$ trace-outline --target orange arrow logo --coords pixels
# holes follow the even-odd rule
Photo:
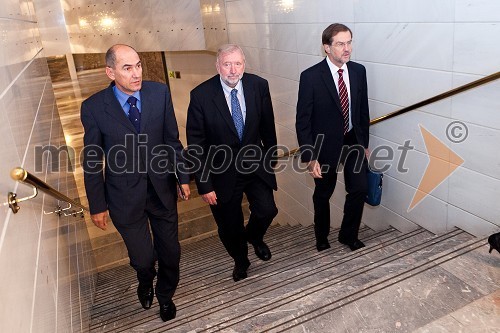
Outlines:
[[[410,211],[454,172],[459,167],[464,163],[464,159],[454,152],[440,140],[432,134],[421,125],[419,125],[421,132],[429,158],[429,162],[408,209],[408,213]]]

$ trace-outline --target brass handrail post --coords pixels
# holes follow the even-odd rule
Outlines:
[[[76,212],[72,212],[69,214],[63,214],[66,216],[79,214],[83,214],[83,211],[89,211],[89,209],[72,199],[68,197],[24,169],[20,167],[12,169],[11,174],[12,179],[19,182],[33,187],[34,193],[30,196],[24,198],[18,199],[16,193],[9,192],[8,197],[8,204],[14,214],[18,212],[20,208],[18,205],[19,202],[25,201],[36,197],[38,190],[50,195],[58,200],[67,202],[71,205],[64,210],[70,209],[72,205],[80,208],[80,210]],[[55,213],[59,215],[62,211],[59,206],[55,211],[49,213]]]

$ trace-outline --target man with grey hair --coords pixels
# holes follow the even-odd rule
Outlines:
[[[202,165],[195,174],[198,190],[204,201],[209,204],[217,224],[220,239],[235,263],[232,276],[235,282],[247,277],[247,270],[250,265],[247,242],[253,245],[256,255],[265,262],[271,258],[271,252],[263,239],[268,228],[278,211],[274,201],[273,190],[278,190],[273,168],[277,143],[273,110],[268,83],[265,79],[253,74],[245,73],[245,57],[241,48],[233,43],[220,47],[217,54],[216,67],[219,74],[202,83],[191,91],[191,97],[188,110],[186,127],[189,154],[198,158]],[[246,229],[241,204],[244,192],[249,202],[251,212]]]

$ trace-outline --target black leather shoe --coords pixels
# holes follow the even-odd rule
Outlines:
[[[365,247],[365,244],[358,239],[357,239],[352,242],[348,242],[343,240],[344,239],[339,238],[339,242],[345,245],[349,246],[349,248],[353,251],[357,250],[361,248]]]
[[[165,322],[169,320],[174,319],[176,316],[176,308],[175,304],[171,301],[165,304],[160,304],[160,315],[161,319]]]
[[[251,243],[253,245],[255,253],[257,257],[264,261],[266,261],[270,260],[272,255],[270,250],[268,246],[262,241],[259,242]]]
[[[500,254],[500,233],[489,235],[488,242],[490,245],[489,253],[491,253],[493,249],[497,250]]]
[[[319,253],[320,252],[324,250],[329,249],[331,247],[328,241],[326,240],[322,241],[317,241],[316,243],[316,247]]]
[[[141,304],[144,309],[148,309],[151,308],[154,297],[154,291],[152,283],[148,285],[139,283],[137,290],[138,297]]]
[[[247,258],[247,261],[243,263],[236,263],[233,270],[233,280],[236,282],[243,279],[247,278],[247,270],[250,265],[250,262]]]

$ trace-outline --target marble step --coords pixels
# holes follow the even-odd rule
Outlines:
[[[284,322],[288,324],[294,320],[290,317],[297,319],[305,313],[321,311],[328,304],[335,303],[341,307],[347,305],[353,296],[357,296],[361,299],[372,286],[378,286],[382,281],[390,284],[399,279],[404,272],[411,271],[422,263],[426,263],[433,254],[442,252],[456,244],[469,240],[470,236],[457,230],[455,233],[437,238],[426,238],[424,234],[420,234],[419,237],[413,237],[414,242],[398,249],[394,252],[381,250],[376,252],[376,256],[368,263],[361,265],[351,261],[339,265],[333,274],[320,274],[316,275],[317,280],[300,289],[295,289],[288,293],[284,294],[278,299],[274,298],[269,302],[258,308],[239,315],[207,327],[207,331],[216,332],[223,328],[238,331],[244,326],[250,327],[252,331],[268,331]],[[224,313],[218,314],[224,319]],[[253,318],[259,318],[258,322]]]
[[[273,322],[293,312],[295,308],[286,306],[291,303],[295,306],[309,305],[315,307],[317,303],[314,295],[335,286],[333,294],[338,295],[342,291],[360,288],[371,281],[385,277],[390,280],[398,271],[421,261],[425,262],[432,253],[439,253],[453,244],[462,242],[471,236],[460,231],[447,235],[436,237],[427,232],[417,232],[408,237],[404,235],[394,242],[385,241],[375,246],[370,246],[358,252],[365,252],[360,255],[355,253],[344,254],[333,260],[327,256],[315,262],[308,261],[305,265],[283,271],[282,275],[272,276],[277,279],[269,282],[266,288],[266,276],[260,276],[254,283],[244,280],[248,285],[233,289],[225,288],[219,299],[211,297],[196,305],[188,304],[185,308],[180,304],[178,309],[185,312],[184,316],[178,316],[177,320],[167,326],[156,326],[150,321],[154,321],[154,315],[142,321],[135,320],[134,324],[136,329],[140,330],[145,328],[149,331],[161,331],[165,329],[182,332],[191,330],[202,331],[212,331],[227,330],[239,332],[246,331],[266,331],[265,324]],[[318,256],[325,255],[321,252]]]
[[[181,280],[179,288],[190,284],[189,278],[192,273],[191,269],[196,270],[200,268],[207,273],[215,266],[221,265],[221,262],[232,262],[222,245],[218,237],[212,237],[200,241],[194,244],[181,245],[182,251],[180,268],[181,272]],[[100,293],[101,297],[97,296],[95,302],[96,307],[102,306],[98,300],[103,299],[104,304],[106,304],[107,298],[114,295],[109,295],[108,292],[118,292],[123,289],[121,284],[117,289],[116,283],[113,278],[115,276],[122,276],[121,281],[136,283],[135,278],[135,273],[129,265],[105,271],[99,273],[100,289]],[[272,226],[265,239],[279,236],[284,227],[276,226]],[[207,256],[207,247],[215,255]],[[293,232],[288,229],[288,235],[293,236]],[[177,294],[180,292],[178,288]]]
[[[227,261],[231,260],[225,251],[218,237],[209,237],[196,242],[196,244],[186,243],[181,242],[181,264],[180,262],[181,274],[188,276],[190,275],[189,268],[201,269],[210,268],[219,259],[223,261]],[[107,286],[114,287],[114,283],[112,279],[107,281],[106,277],[109,275],[113,276],[115,274],[113,270],[106,270],[99,272],[99,275],[102,279],[101,288],[105,289]],[[135,274],[133,270],[126,267],[122,269],[117,268],[119,275],[125,274],[126,271],[130,274],[125,277],[128,278]],[[280,226],[271,226],[266,238],[275,233],[279,235]],[[214,255],[210,256],[206,256],[207,247],[209,247]],[[117,240],[121,239],[119,235],[117,235],[118,239]]]
[[[185,317],[179,316],[177,323],[173,323],[168,326],[169,331],[188,331],[192,329],[211,328],[223,328],[233,330],[237,332],[241,331],[242,327],[232,328],[241,321],[246,324],[251,323],[253,318],[258,318],[257,322],[266,323],[266,319],[271,318],[275,320],[290,313],[289,311],[281,312],[279,307],[297,299],[300,303],[315,303],[306,293],[311,290],[321,290],[326,282],[336,279],[338,284],[358,276],[363,276],[368,267],[376,268],[385,257],[394,260],[399,259],[399,254],[407,248],[413,248],[427,242],[434,237],[429,233],[421,230],[407,235],[394,234],[389,238],[368,246],[361,251],[351,252],[339,244],[331,249],[320,253],[312,253],[304,258],[299,264],[291,266],[273,275],[257,277],[255,281],[245,281],[248,285],[232,290],[224,290],[228,294],[225,298],[223,293],[217,298],[207,298],[195,307],[190,304],[185,308]],[[392,275],[391,270],[376,271],[380,275]],[[260,311],[265,311],[265,319],[259,316]],[[153,332],[156,328],[152,330],[151,323],[147,329]],[[208,318],[219,318],[215,322]],[[375,278],[376,274],[366,278]]]
[[[210,245],[212,255],[208,256],[202,253],[206,252],[206,248],[200,247],[200,252],[196,251],[194,256],[187,254],[181,262],[181,267],[185,276],[197,278],[198,273],[202,273],[206,276],[211,275],[214,271],[218,272],[223,267],[232,269],[234,262],[232,258],[228,255],[219,239],[215,238],[215,244]],[[296,227],[272,226],[268,231],[265,238],[266,243],[268,244],[274,256],[284,249],[284,243],[290,243],[297,242],[297,238],[302,236],[303,230]],[[257,261],[253,251],[253,247],[249,244],[249,257],[251,261]],[[310,237],[305,237],[305,241],[310,241]],[[186,282],[190,282],[189,278]]]
[[[235,283],[229,277],[221,275],[233,265],[217,261],[212,265],[219,268],[219,275],[214,275],[206,269],[197,273],[200,279],[208,282],[205,288],[194,287],[194,282],[181,281],[178,292],[174,298],[178,309],[178,316],[173,322],[165,323],[158,319],[156,303],[149,312],[138,308],[134,289],[135,277],[128,268],[119,268],[130,273],[128,282],[115,287],[120,297],[104,297],[113,303],[112,308],[102,308],[101,314],[94,307],[91,330],[96,331],[170,331],[174,332],[201,331],[231,331],[235,332],[283,331],[294,330],[309,325],[314,328],[307,331],[315,332],[317,321],[301,315],[311,313],[310,317],[328,315],[317,311],[334,303],[341,307],[351,298],[371,295],[370,289],[384,284],[390,286],[402,275],[409,279],[414,266],[424,265],[437,256],[446,256],[446,250],[454,245],[466,243],[473,237],[459,230],[437,237],[421,229],[407,234],[402,234],[393,230],[377,236],[372,230],[373,239],[362,238],[368,246],[360,251],[350,252],[342,245],[332,242],[332,249],[319,253],[315,252],[311,228],[295,228],[296,235],[312,235],[304,238],[303,246],[294,236],[287,239],[293,243],[287,243],[283,232],[278,229],[287,227],[272,227],[269,232],[268,242],[271,247],[283,238],[283,247],[288,249],[281,258],[280,251],[273,251],[273,259],[269,262],[252,261],[248,279]],[[110,284],[121,271],[111,271],[97,283],[100,295],[102,282]],[[193,251],[201,251],[202,244],[188,244]],[[202,245],[217,246],[216,240],[210,239]],[[262,270],[252,273],[252,266],[261,266]],[[292,326],[303,318],[304,324]],[[189,286],[199,289],[195,292],[190,291]],[[205,247],[205,252],[210,254],[212,249]],[[278,262],[273,265],[268,265],[274,261]],[[330,326],[324,326],[327,332]],[[325,298],[327,303],[321,303]]]
[[[387,331],[412,332],[468,305],[490,293],[494,293],[500,287],[499,282],[493,284],[490,277],[500,277],[500,272],[497,261],[496,274],[484,274],[489,270],[495,270],[495,264],[488,264],[488,260],[481,262],[479,267],[471,266],[457,275],[446,269],[457,265],[466,255],[480,250],[483,257],[488,255],[485,249],[485,239],[473,238],[442,252],[433,254],[426,260],[420,261],[401,271],[394,278],[380,278],[366,285],[362,289],[354,290],[340,297],[334,292],[334,288],[325,288],[317,294],[317,301],[314,307],[307,307],[297,303],[290,303],[286,306],[295,307],[296,314],[265,325],[252,326],[247,322],[244,326],[255,332],[332,332],[332,323],[339,323],[338,318],[342,318],[339,329],[346,332],[353,331],[367,332],[372,331]],[[476,323],[474,332],[490,332],[484,329],[487,323]],[[444,331],[432,326],[427,332]],[[236,331],[244,325],[231,326],[232,330]],[[482,280],[481,287],[476,289],[477,280]],[[471,320],[477,321],[475,314],[469,314]],[[486,285],[490,290],[485,294],[482,290]],[[453,317],[455,325],[458,322]]]
[[[232,272],[233,262],[223,247],[218,237],[211,237],[213,238],[201,241],[198,247],[187,245],[187,250],[183,245],[183,252],[193,251],[186,256],[181,256],[181,280],[175,296],[177,300],[178,295],[196,293],[199,288],[193,288],[194,284],[193,279],[206,281],[210,277],[215,280],[215,286],[220,285],[220,271],[223,267],[227,267],[225,274],[228,278]],[[94,317],[98,315],[102,317],[107,315],[109,311],[113,311],[114,306],[108,302],[109,299],[123,297],[135,297],[135,291],[137,284],[134,271],[130,268],[118,269],[116,275],[122,276],[121,280],[127,280],[131,285],[116,287],[111,276],[115,275],[114,271],[110,270],[106,272],[99,273],[100,289],[100,295],[96,297],[94,309]],[[289,238],[294,238],[297,234],[305,232],[303,228],[293,227],[271,226],[266,236],[266,240],[271,248],[275,247],[279,241]],[[138,311],[135,303],[131,303],[129,307],[123,308],[123,316],[128,316]],[[120,292],[126,288],[130,288],[123,294]],[[197,259],[197,262],[193,264],[192,259]],[[286,230],[286,237],[281,236]],[[208,253],[214,253],[214,255],[208,255]],[[126,310],[130,307],[130,311]]]
[[[250,247],[249,251],[250,253],[249,258],[252,263],[248,271],[250,279],[257,277],[263,273],[268,274],[272,274],[303,263],[301,260],[308,253],[316,253],[315,242],[312,227],[306,229],[298,228],[298,232],[290,237],[280,236],[280,238],[275,240],[269,239],[268,244],[272,250],[273,256],[269,262],[261,262],[255,255]],[[232,271],[234,262],[229,258],[223,262],[212,264],[210,268],[204,271],[192,271],[185,274],[190,277],[181,285],[177,294],[181,302],[191,302],[190,295],[193,295],[199,301],[198,293],[203,293],[204,297],[213,297],[212,289],[218,290],[219,286],[232,282]],[[367,239],[373,231],[365,228],[361,234],[362,239]],[[243,282],[235,284],[235,288],[239,288]]]
[[[245,287],[240,283],[248,284],[247,288],[250,294],[255,288],[255,284],[262,278],[265,282],[266,276],[260,276],[257,274],[255,279],[248,279],[235,284],[228,275],[230,275],[230,271],[226,275],[227,279],[215,286],[211,285],[212,288],[218,288],[222,292],[217,296],[212,292],[203,289],[191,296],[191,297],[197,301],[188,300],[187,303],[183,301],[183,297],[179,292],[176,296],[176,301],[178,304],[178,309],[188,308],[184,311],[196,314],[196,312],[193,306],[205,306],[203,300],[208,296],[210,298],[218,297],[223,299],[227,293],[233,293],[237,290]],[[281,279],[282,276],[288,276],[287,270],[291,269],[286,264],[289,266],[297,265],[289,262],[294,260],[292,259],[304,257],[303,256],[304,249],[297,246],[286,246],[287,249],[298,249],[297,253],[287,252],[283,260],[284,266],[275,265],[268,267],[268,275],[271,276],[276,275],[276,279]],[[123,315],[113,318],[113,320],[120,321],[127,320],[136,321],[136,325],[142,322],[146,323],[150,320],[154,320],[157,315],[153,313],[145,318],[137,322],[134,314],[127,309],[127,303],[122,305],[126,308],[122,308]],[[325,253],[317,254],[314,245],[312,228],[309,229],[311,230],[302,232],[305,234],[310,234],[310,240],[307,245],[307,249],[305,252],[315,255],[327,256],[326,251]],[[345,246],[338,244],[332,248],[332,250],[346,253],[345,252]],[[108,325],[114,326],[114,329],[118,329],[119,324],[108,322]],[[272,263],[276,259],[279,263],[279,256],[273,253]],[[306,257],[303,261],[304,262],[310,261]],[[269,269],[276,267],[275,271]],[[272,282],[270,287],[272,288],[272,285],[276,282]],[[220,304],[217,302],[211,302],[215,304]],[[228,268],[232,269],[232,265]],[[250,275],[253,274],[249,270]],[[266,263],[261,263],[265,265]]]

